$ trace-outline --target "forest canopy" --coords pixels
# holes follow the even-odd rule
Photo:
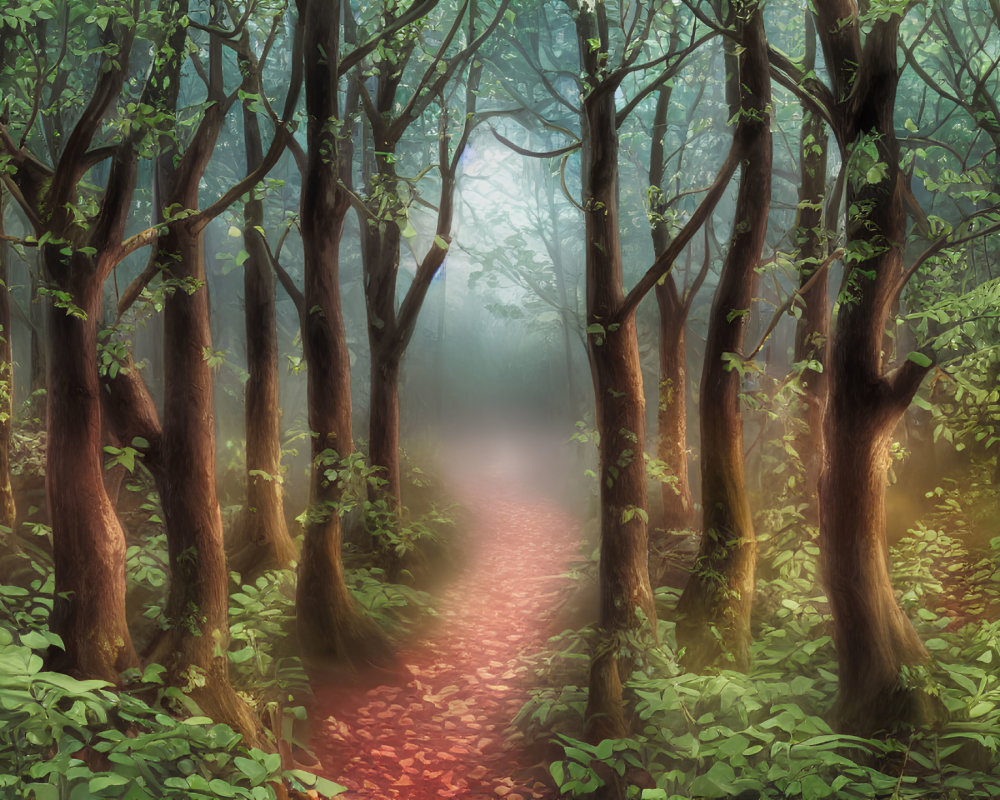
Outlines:
[[[996,0],[295,0],[0,0],[0,715],[0,783],[30,797],[282,797],[345,791],[323,753],[322,689],[398,681],[400,654],[427,635],[440,587],[474,570],[476,514],[497,515],[467,481],[503,492],[501,450],[576,520],[579,554],[545,613],[566,630],[525,661],[532,694],[511,722],[510,748],[545,754],[538,797],[994,797],[1000,790],[1000,678],[998,482],[1000,478],[1000,2]],[[546,447],[575,454],[549,463]]]

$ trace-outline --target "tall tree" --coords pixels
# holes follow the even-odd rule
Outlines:
[[[266,568],[287,566],[295,557],[296,552],[288,530],[284,512],[282,471],[275,277],[264,233],[264,204],[259,196],[251,195],[243,206],[243,238],[247,256],[243,265],[244,277],[245,327],[248,375],[245,388],[246,471],[247,490],[246,503],[231,535],[230,568],[240,573],[245,581],[253,579]],[[243,127],[247,172],[253,172],[264,159],[261,131],[255,107],[263,88],[261,84],[261,62],[252,51],[249,31],[244,29],[240,44],[240,67],[243,74]],[[291,87],[301,84],[301,56],[298,42],[293,46]],[[262,47],[265,55],[270,48],[273,37],[268,37]],[[296,37],[301,37],[301,29],[296,27]]]
[[[432,280],[445,260],[450,245],[458,167],[470,135],[482,118],[475,112],[483,63],[469,64],[503,17],[510,0],[502,0],[482,24],[479,2],[460,2],[452,18],[437,22],[444,34],[433,48],[421,40],[419,24],[400,31],[393,48],[376,52],[372,60],[373,84],[371,92],[364,80],[359,85],[365,113],[365,125],[371,136],[370,149],[363,160],[365,193],[361,224],[362,250],[370,357],[369,462],[385,483],[379,494],[393,510],[401,508],[399,437],[399,376],[401,363]],[[401,301],[396,299],[402,237],[417,235],[407,220],[414,187],[397,173],[400,146],[415,122],[432,108],[437,103],[437,174],[440,181],[434,237]],[[457,125],[453,124],[450,97],[464,84]]]
[[[121,3],[102,29],[62,29],[58,38],[48,40],[46,20],[6,19],[23,45],[17,58],[4,69],[4,84],[14,86],[7,98],[15,102],[20,139],[6,116],[0,124],[0,151],[8,163],[1,179],[25,214],[39,244],[44,272],[54,298],[47,311],[47,496],[53,532],[55,595],[51,626],[61,637],[66,649],[53,657],[54,666],[74,674],[117,681],[120,670],[138,663],[125,620],[125,536],[104,487],[96,328],[100,313],[103,282],[117,263],[146,240],[141,236],[124,241],[125,228],[136,177],[136,148],[142,125],[119,142],[101,147],[106,119],[125,89],[140,11],[139,3]],[[60,108],[70,92],[79,90],[85,99],[74,123],[44,112],[43,99]],[[73,52],[97,57],[97,72],[72,75],[73,65],[65,60],[68,50],[55,42],[74,40]],[[96,165],[110,161],[104,188],[95,194],[80,183]],[[7,82],[15,75],[27,81],[19,86]],[[83,88],[84,75],[91,75],[89,91]],[[64,25],[69,16],[68,6],[62,6]]]
[[[656,457],[662,463],[666,478],[661,487],[662,516],[656,519],[656,527],[664,531],[681,530],[690,527],[694,520],[694,504],[689,481],[687,435],[687,373],[686,326],[694,299],[708,272],[710,257],[707,241],[703,265],[689,286],[680,285],[672,269],[657,283],[654,290],[658,311],[658,391]],[[658,89],[651,131],[652,137],[648,168],[650,230],[654,252],[659,257],[669,246],[671,231],[669,210],[682,194],[668,195],[666,171],[670,158],[665,152],[669,112],[673,91],[673,82]],[[694,102],[689,109],[685,129],[689,128],[698,103]]]
[[[599,628],[602,636],[592,659],[587,714],[590,737],[607,738],[625,735],[627,730],[622,707],[622,678],[627,678],[631,663],[621,650],[622,639],[642,626],[640,614],[655,628],[656,617],[647,568],[648,520],[644,456],[645,408],[635,318],[638,303],[664,274],[718,201],[737,163],[733,151],[694,215],[628,294],[624,289],[618,203],[619,125],[637,105],[671,77],[691,48],[667,52],[647,62],[640,61],[642,46],[659,15],[655,4],[642,8],[632,20],[612,23],[605,3],[586,4],[568,0],[574,18],[582,68],[581,149],[582,190],[585,225],[585,257],[588,352],[595,395],[595,416],[599,439],[599,482],[601,515]],[[647,68],[653,74],[620,111],[616,105],[618,90],[628,76]],[[616,41],[618,31],[627,32],[625,41]]]
[[[199,188],[236,92],[226,94],[223,71],[223,10],[215,6],[208,25],[188,22],[188,0],[177,0],[168,6],[167,57],[155,64],[144,101],[167,119],[177,119],[182,67],[190,26],[208,31],[208,65],[200,72],[206,87],[206,105],[188,142],[182,147],[173,124],[160,133],[160,155],[155,164],[161,224],[150,269],[137,280],[158,272],[168,289],[164,307],[164,413],[161,427],[138,372],[130,366],[111,381],[109,405],[122,415],[113,422],[121,437],[138,431],[147,442],[141,448],[157,482],[167,533],[170,585],[165,610],[168,626],[152,641],[146,656],[166,666],[171,683],[185,687],[206,713],[235,727],[249,744],[260,742],[261,726],[228,681],[228,571],[224,551],[222,519],[216,492],[213,376],[207,355],[213,353],[202,234],[208,222],[261,180],[283,149],[284,139],[280,125],[268,153],[245,178],[206,209],[200,209]],[[229,35],[238,36],[246,18],[241,18]],[[129,299],[138,293],[131,285],[126,292]]]
[[[768,53],[762,10],[756,2],[732,4],[739,52],[732,80],[736,97],[734,143],[741,160],[741,174],[730,243],[712,305],[700,389],[703,536],[695,565],[678,605],[677,643],[686,649],[684,664],[695,672],[713,664],[731,663],[739,670],[749,669],[750,613],[755,583],[756,539],[745,484],[743,453],[743,430],[740,400],[742,372],[733,361],[741,357],[768,220],[772,156],[770,125],[771,101]]]
[[[905,275],[902,247],[906,235],[898,143],[893,122],[898,74],[896,51],[900,16],[887,11],[875,18],[862,43],[860,14],[854,0],[830,0],[817,6],[817,27],[831,78],[833,129],[848,163],[847,197],[847,253],[836,324],[829,356],[830,394],[824,422],[827,455],[820,481],[820,525],[826,587],[834,617],[834,635],[839,661],[839,691],[836,712],[841,729],[865,736],[903,721],[921,722],[929,711],[928,696],[902,679],[903,669],[923,664],[928,656],[914,629],[897,604],[889,577],[885,533],[885,496],[889,446],[893,429],[912,399],[929,367],[926,361],[910,358],[889,372],[881,354],[889,313],[901,290]]]
[[[804,103],[799,145],[800,179],[797,211],[793,236],[797,249],[796,257],[799,273],[799,290],[804,306],[796,327],[794,362],[809,364],[802,370],[802,388],[805,407],[801,428],[796,438],[795,447],[803,466],[804,495],[811,510],[809,516],[815,524],[818,519],[818,504],[814,497],[824,453],[822,426],[828,383],[825,367],[830,323],[830,311],[826,257],[829,237],[825,211],[828,146],[827,127],[822,115]],[[816,43],[815,23],[811,12],[806,12],[806,38],[803,68],[808,71],[815,69]]]
[[[359,665],[384,659],[384,642],[373,622],[358,610],[345,584],[341,554],[342,531],[338,508],[342,496],[336,463],[353,451],[351,415],[350,362],[340,298],[339,273],[339,249],[345,218],[349,208],[353,148],[341,105],[340,79],[381,43],[434,7],[435,0],[418,1],[397,16],[384,18],[382,30],[344,55],[342,46],[344,17],[351,10],[338,0],[298,0],[300,23],[304,27],[303,54],[307,130],[300,212],[304,259],[304,289],[300,308],[303,351],[307,364],[307,398],[312,460],[309,499],[296,596],[298,634],[303,654],[313,671],[321,671],[339,661]]]

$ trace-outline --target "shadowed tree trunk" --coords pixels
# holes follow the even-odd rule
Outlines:
[[[448,99],[452,84],[502,18],[510,0],[502,0],[482,31],[477,32],[475,6],[462,6],[452,19],[442,20],[442,42],[432,63],[415,60],[416,74],[407,72],[417,41],[412,32],[403,31],[391,53],[374,60],[374,92],[362,81],[357,85],[366,115],[366,128],[371,134],[371,157],[365,159],[365,213],[362,217],[362,254],[371,363],[370,386],[369,461],[384,484],[374,488],[373,499],[383,499],[393,512],[402,509],[400,474],[399,428],[400,424],[399,391],[400,365],[413,334],[425,296],[449,249],[459,160],[477,121],[476,106],[482,63],[475,61],[465,79],[464,104],[455,130],[450,130]],[[395,167],[397,150],[411,125],[434,104],[438,104],[437,170],[441,182],[434,239],[417,266],[414,278],[397,307],[397,285],[403,227],[408,224],[409,190],[405,194]],[[464,29],[467,39],[457,53],[449,46]],[[421,88],[408,96],[399,94],[400,85],[415,85]]]
[[[13,395],[14,391],[12,342],[11,337],[11,307],[8,264],[8,246],[5,238],[4,220],[6,201],[6,190],[0,185],[0,526],[13,530],[16,518],[16,509],[10,474],[10,448],[13,419]]]
[[[739,92],[738,120],[733,139],[743,161],[732,236],[712,306],[700,390],[703,538],[691,577],[678,604],[677,641],[686,651],[683,664],[693,672],[717,664],[749,669],[749,621],[754,589],[757,548],[752,516],[745,488],[742,417],[740,409],[741,371],[737,362],[742,358],[745,335],[766,230],[769,209],[772,151],[770,128],[770,87],[768,54],[761,10],[755,3],[745,5],[736,20],[740,45],[737,74],[733,76]]]
[[[69,282],[62,284],[74,299],[74,305],[87,316],[83,319],[51,304],[48,309],[47,363],[52,366],[48,373],[46,487],[53,534],[53,552],[56,580],[51,629],[61,636],[67,650],[54,656],[52,667],[80,676],[99,677],[116,683],[121,670],[138,664],[125,619],[125,535],[105,490],[101,433],[100,390],[97,373],[96,322],[100,315],[101,283],[99,274],[77,263]],[[53,246],[46,248],[44,259],[60,260]]]
[[[694,509],[688,474],[686,393],[687,389],[687,365],[685,332],[690,305],[697,287],[682,296],[672,271],[654,289],[659,315],[658,347],[659,365],[656,458],[661,461],[670,480],[664,481],[661,487],[662,514],[654,527],[666,531],[687,529],[692,525]],[[649,176],[651,199],[650,217],[654,253],[658,256],[668,248],[670,237],[669,225],[664,216],[667,206],[662,188],[664,180],[664,140],[667,134],[668,113],[672,91],[670,85],[659,89],[652,131]]]
[[[312,459],[309,500],[298,577],[296,600],[298,634],[303,657],[314,676],[340,664],[364,665],[385,660],[386,643],[375,624],[358,610],[345,583],[341,554],[342,526],[338,511],[341,491],[334,473],[338,460],[352,453],[350,364],[340,300],[339,277],[339,246],[349,202],[345,178],[349,177],[351,151],[349,139],[341,139],[337,123],[340,118],[338,86],[342,12],[340,0],[299,0],[300,19],[304,30],[304,76],[307,116],[307,161],[302,184],[301,219],[304,260],[304,286],[301,324],[304,354],[307,364],[307,397]]]
[[[45,342],[42,333],[45,327],[45,310],[49,300],[41,294],[40,263],[29,265],[30,302],[28,312],[31,330],[30,335],[30,371],[29,386],[30,398],[28,406],[28,414],[31,419],[38,419],[44,424],[46,402],[45,398],[46,380],[47,375]]]
[[[231,537],[230,568],[241,574],[243,582],[249,582],[266,569],[287,566],[297,555],[288,530],[283,506],[275,279],[263,234],[264,214],[262,200],[252,196],[244,205],[243,239],[249,257],[244,264],[244,300],[248,377],[245,388],[245,412],[247,488],[246,504],[235,524]],[[249,98],[244,100],[243,115],[247,169],[250,173],[259,166],[264,157],[259,124]],[[253,75],[253,68],[244,57],[243,66],[245,73]]]
[[[825,122],[811,107],[804,106],[799,149],[801,172],[794,240],[798,248],[797,256],[801,295],[804,307],[796,327],[794,357],[795,362],[817,361],[820,369],[806,368],[802,374],[803,401],[805,405],[801,429],[796,437],[795,448],[802,463],[804,485],[802,494],[809,504],[808,518],[814,523],[818,521],[818,504],[815,498],[819,474],[824,458],[822,422],[826,404],[828,381],[825,368],[830,322],[827,269],[816,275],[827,255],[827,228],[824,217],[826,186],[828,139]],[[815,64],[816,38],[812,12],[806,12],[806,57],[802,67],[811,71]]]
[[[824,577],[834,619],[834,638],[838,653],[839,689],[835,712],[839,729],[865,737],[900,724],[925,722],[935,711],[928,695],[905,681],[903,669],[925,663],[928,656],[914,629],[897,604],[889,576],[886,536],[885,497],[891,435],[928,369],[910,360],[886,375],[881,349],[890,311],[905,281],[902,254],[906,223],[899,169],[899,150],[893,118],[898,77],[896,49],[900,18],[894,15],[874,20],[862,47],[857,5],[851,0],[830,0],[817,6],[817,27],[832,81],[834,131],[848,163],[847,200],[847,255],[837,317],[829,358],[829,398],[824,421],[827,457],[820,479],[820,524]],[[864,144],[877,148],[879,169],[874,172],[859,162]]]
[[[172,226],[158,244],[160,262],[166,278],[198,282],[196,291],[177,290],[167,298],[164,311],[164,407],[161,450],[163,480],[159,486],[167,534],[171,581],[165,613],[171,627],[152,646],[149,658],[166,666],[173,682],[187,689],[201,708],[214,719],[227,722],[252,746],[258,744],[260,723],[230,685],[228,677],[228,571],[224,554],[222,521],[216,493],[215,461],[216,457],[212,372],[204,354],[212,350],[202,236],[181,224]],[[171,198],[186,208],[197,208],[197,179]]]
[[[135,20],[109,24],[101,37],[104,44],[117,43],[116,57],[101,56],[92,92],[73,127],[62,140],[62,151],[53,168],[42,163],[12,139],[6,118],[0,124],[0,150],[8,159],[5,181],[18,188],[16,196],[38,239],[49,238],[39,255],[50,287],[59,291],[59,306],[47,305],[47,498],[52,526],[55,594],[50,626],[62,639],[66,650],[51,653],[51,666],[81,677],[95,677],[117,683],[119,672],[138,663],[125,620],[125,536],[103,486],[100,389],[98,384],[96,326],[100,315],[102,282],[130,249],[123,236],[136,176],[135,154],[129,139],[104,155],[112,162],[97,214],[89,218],[74,215],[79,182],[93,164],[88,151],[123,86],[135,30]]]
[[[645,406],[634,312],[622,320],[618,317],[624,298],[618,216],[618,140],[614,92],[604,85],[589,93],[584,100],[584,146],[582,155],[586,258],[588,347],[595,397],[595,416],[599,437],[599,484],[601,515],[599,627],[605,639],[592,660],[587,714],[589,735],[596,739],[619,737],[627,734],[621,701],[621,680],[628,677],[630,666],[620,659],[618,638],[641,626],[639,610],[655,631],[656,615],[648,573],[647,489],[643,449],[645,438]],[[589,15],[582,12],[577,23],[581,44],[594,37]],[[597,74],[596,59],[591,72]],[[592,58],[584,53],[585,64]]]

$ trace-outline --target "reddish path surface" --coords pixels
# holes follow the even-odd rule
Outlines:
[[[540,781],[545,771],[527,752],[506,747],[505,730],[528,696],[532,678],[524,657],[542,649],[553,628],[552,610],[566,583],[559,575],[578,548],[578,524],[556,504],[535,494],[519,475],[519,459],[512,449],[499,450],[480,474],[470,470],[452,480],[452,490],[467,511],[468,562],[463,572],[446,588],[437,605],[440,619],[427,637],[401,656],[405,666],[398,684],[320,695],[312,748],[322,761],[324,774],[349,788],[342,798],[405,798],[409,800],[503,798],[510,800],[556,797],[555,792]]]

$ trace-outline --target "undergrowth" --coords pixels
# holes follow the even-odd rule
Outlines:
[[[282,796],[281,786],[317,797],[332,797],[346,790],[337,783],[299,769],[285,769],[280,753],[246,747],[231,728],[203,716],[190,697],[163,682],[164,667],[154,664],[123,674],[123,691],[101,680],[80,680],[44,669],[47,652],[63,643],[48,627],[53,594],[50,528],[33,522],[13,536],[9,530],[4,535],[3,573],[12,584],[0,584],[0,796],[33,800],[87,800],[92,797],[131,800],[206,800],[218,798],[269,800]],[[304,704],[310,696],[309,680],[295,650],[295,565],[288,569],[269,571],[247,585],[231,574],[229,663],[231,682],[265,723],[275,740],[290,747],[307,748]],[[152,483],[132,463],[124,465],[131,475],[126,482],[124,518],[130,530],[126,559],[130,626],[137,643],[167,623],[164,613],[169,582],[167,544]],[[432,611],[428,594],[410,585],[389,582],[383,567],[359,564],[345,570],[345,578],[358,605],[391,634],[401,637]],[[437,538],[434,527],[446,524],[448,519],[437,511],[419,520],[416,531],[380,532],[386,518],[366,509],[374,536],[392,537],[401,555]],[[121,463],[120,451],[110,454]]]
[[[995,566],[1000,558],[1000,536],[983,548],[970,533],[969,513],[963,505],[970,495],[945,490],[933,514],[894,547],[891,557],[900,604],[912,619],[933,659],[927,671],[907,676],[938,696],[951,717],[937,730],[919,730],[889,739],[866,739],[835,733],[826,718],[837,693],[836,656],[830,634],[829,611],[817,577],[817,531],[804,522],[801,506],[789,505],[759,515],[761,555],[754,618],[753,668],[749,675],[722,669],[699,675],[681,671],[672,620],[680,591],[668,587],[657,591],[659,644],[635,647],[644,656],[625,689],[633,724],[634,738],[589,744],[576,738],[583,727],[591,630],[567,631],[550,641],[551,650],[536,662],[543,684],[514,721],[531,740],[551,740],[556,755],[549,769],[563,797],[622,797],[649,800],[821,798],[883,798],[894,800],[969,800],[1000,797],[1000,624],[987,613],[1000,599]]]

